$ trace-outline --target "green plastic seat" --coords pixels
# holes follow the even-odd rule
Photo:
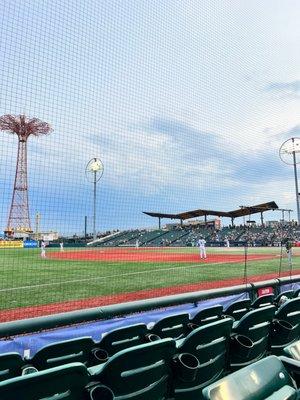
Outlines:
[[[293,297],[295,298],[299,296],[300,294],[300,288],[299,288],[295,290],[294,293]]]
[[[188,353],[197,357],[199,364],[195,378],[191,381],[183,380],[181,377],[174,374],[173,383],[174,398],[177,400],[198,400],[202,399],[202,389],[209,384],[217,380],[224,374],[228,367],[228,357],[229,343],[233,320],[229,317],[200,327],[191,332],[187,337],[183,339],[177,348],[177,353]]]
[[[91,350],[96,347],[94,342],[91,337],[83,337],[81,338],[71,339],[51,344],[44,347],[37,352],[32,358],[28,360],[28,363],[32,365],[39,370],[42,370],[73,362],[80,362],[89,365],[92,358]]]
[[[186,335],[187,331],[187,326],[189,322],[189,315],[185,313],[183,314],[177,314],[173,315],[163,318],[157,322],[155,324],[149,332],[159,336],[161,338],[172,338],[177,339]]]
[[[209,307],[199,311],[192,319],[192,323],[201,326],[205,324],[213,322],[222,319],[223,309],[222,305],[214,305],[216,306]]]
[[[270,356],[235,372],[210,385],[203,390],[204,400],[291,400],[296,400],[298,391],[294,386],[291,378],[288,372],[280,360],[274,356]]]
[[[22,369],[24,362],[20,354],[15,352],[10,352],[12,353],[5,353],[0,355],[0,381],[1,381],[14,377],[21,375]]]
[[[277,295],[277,296],[274,300],[274,304],[278,304],[282,296],[284,296],[288,298],[289,299],[293,298],[294,296],[294,291],[292,290],[287,290],[285,291],[284,291]]]
[[[224,314],[229,316],[233,318],[237,321],[241,319],[243,316],[249,312],[251,305],[251,300],[249,299],[243,299],[245,300],[240,300],[236,301],[231,304],[224,310]]]
[[[168,398],[169,385],[169,381],[171,373],[170,369],[171,361],[174,355],[176,348],[176,342],[172,339],[164,339],[130,348],[113,355],[105,364],[89,368],[92,381],[100,382],[112,390],[117,400],[162,400]]]
[[[285,347],[283,351],[284,355],[294,359],[295,360],[300,361],[300,340],[297,341]]]
[[[288,345],[299,339],[300,331],[300,297],[286,301],[279,309],[278,309],[274,316],[275,320],[273,326],[271,334],[271,349],[272,353],[278,355],[282,354],[284,348]]]
[[[89,376],[86,368],[83,364],[77,363],[73,363],[67,365],[53,368],[35,373],[14,378],[1,382],[0,383],[0,400],[6,400],[82,400],[86,398],[86,385],[88,384]]]
[[[265,355],[269,345],[269,337],[271,330],[271,324],[275,313],[276,307],[272,305],[256,309],[249,312],[238,321],[233,324],[233,335],[231,343],[230,356],[230,365],[232,370],[237,369],[245,366],[252,362],[256,361]]]
[[[272,305],[274,301],[275,297],[275,295],[273,294],[268,294],[259,297],[255,299],[255,301],[251,304],[251,308],[255,309]]]
[[[145,343],[145,337],[147,333],[147,326],[144,324],[137,324],[117,329],[110,332],[105,335],[96,346],[104,350],[108,353],[108,356],[111,356],[116,353],[124,349]]]

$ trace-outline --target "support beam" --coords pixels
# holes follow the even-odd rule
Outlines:
[[[264,223],[263,212],[261,212],[261,225],[264,226]]]
[[[159,224],[159,231],[161,228],[161,218],[160,217],[158,218]]]

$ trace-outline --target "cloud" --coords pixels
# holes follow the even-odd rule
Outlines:
[[[121,188],[125,186],[132,187],[134,191],[139,191],[151,193],[157,193],[168,188],[175,190],[179,188],[191,190],[208,188],[213,180],[221,184],[221,179],[224,186],[236,184],[230,178],[232,171],[230,166],[222,155],[221,147],[219,146],[217,137],[210,133],[198,131],[179,121],[165,118],[154,118],[142,124],[106,136],[104,142],[104,151],[110,183]]]
[[[300,98],[300,80],[294,80],[296,81],[288,82],[274,82],[269,84],[265,87],[265,91],[270,92],[277,94],[281,97],[285,98],[298,99]]]

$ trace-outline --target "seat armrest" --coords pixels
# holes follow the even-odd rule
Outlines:
[[[99,376],[101,373],[105,365],[105,364],[106,363],[94,366],[88,368],[88,371],[91,376]]]
[[[288,371],[289,372],[294,372],[300,374],[300,361],[296,360],[293,359],[285,356],[280,356],[277,358],[279,358],[285,367]]]

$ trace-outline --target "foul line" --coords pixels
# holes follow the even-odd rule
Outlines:
[[[199,264],[187,265],[182,266],[156,269],[148,271],[139,271],[120,274],[108,275],[109,276],[94,277],[72,280],[57,282],[49,283],[34,285],[21,286],[17,287],[0,289],[0,292],[12,291],[22,289],[29,289],[61,285],[65,284],[83,282],[94,280],[104,280],[112,278],[131,276],[136,275],[149,274],[154,272],[158,272],[167,271],[197,267],[200,267],[207,264],[203,264]],[[226,264],[229,262],[221,262],[217,263],[212,264],[214,265],[222,264]],[[109,265],[118,265],[117,263],[113,263]]]
[[[99,280],[99,281],[114,278],[130,276],[136,275],[149,274],[157,272],[170,271],[174,270],[192,268],[197,267],[201,267],[206,265],[206,263],[200,263],[198,264],[188,265],[173,267],[156,269],[148,271],[139,271],[120,274],[115,275],[110,275],[98,277],[93,277],[64,281],[43,284],[22,286],[10,288],[6,288],[0,289],[0,292],[14,291],[17,290],[40,288],[44,287],[64,285],[65,284],[83,282]],[[214,265],[231,264],[227,261],[223,261],[225,262],[220,262],[211,264],[207,263],[210,265]],[[263,258],[262,258],[258,258],[250,261],[268,260]],[[243,261],[234,262],[234,264],[242,263]],[[118,263],[112,263],[108,265],[118,265]]]

